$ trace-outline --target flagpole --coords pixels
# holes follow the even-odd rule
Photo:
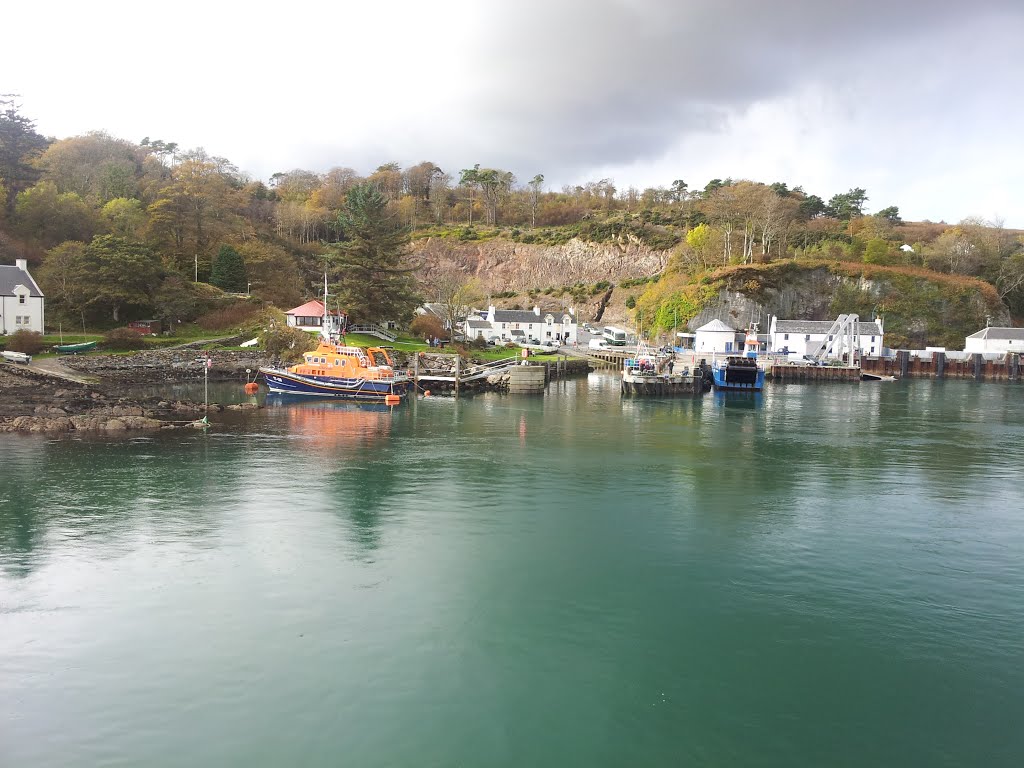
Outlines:
[[[208,372],[211,365],[211,360],[209,356],[207,356],[204,366],[204,412],[203,423],[208,425]]]

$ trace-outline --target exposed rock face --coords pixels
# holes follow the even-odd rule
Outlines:
[[[664,269],[668,259],[668,252],[655,250],[635,241],[624,241],[620,243],[593,243],[574,239],[562,245],[553,246],[517,243],[507,240],[497,239],[480,242],[462,242],[448,238],[430,238],[413,242],[413,253],[424,262],[420,274],[428,278],[434,270],[454,265],[477,278],[484,290],[498,292],[506,290],[525,291],[535,288],[558,287],[579,283],[590,284],[656,275]]]

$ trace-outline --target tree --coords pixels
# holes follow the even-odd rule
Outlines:
[[[413,271],[407,264],[409,234],[388,211],[387,200],[374,184],[364,183],[350,189],[340,223],[345,241],[330,249],[328,260],[338,284],[337,291],[351,319],[365,322],[404,321],[421,301],[415,290]]]
[[[497,212],[499,203],[505,199],[510,191],[515,179],[511,172],[487,168],[476,170],[476,182],[481,189],[483,194],[488,223],[494,227],[497,223]]]
[[[828,214],[829,210],[828,206],[818,195],[807,195],[799,204],[798,209],[798,213],[801,218],[807,220],[815,219]]]
[[[473,210],[474,204],[474,194],[475,190],[479,184],[479,175],[480,167],[477,163],[473,168],[460,170],[459,185],[467,189],[468,205],[468,224],[472,225]]]
[[[862,258],[865,263],[883,265],[890,264],[894,261],[890,243],[884,239],[876,238],[869,239],[865,247],[865,251]]]
[[[146,217],[141,201],[134,199],[119,197],[108,201],[101,210],[101,216],[108,223],[111,233],[117,236],[136,240],[146,221]]]
[[[688,185],[684,180],[678,179],[673,181],[670,189],[674,202],[679,203],[686,199]]]
[[[886,220],[892,224],[901,224],[902,220],[899,214],[899,208],[896,206],[890,206],[876,212],[875,216]]]
[[[0,144],[0,177],[8,195],[0,200],[0,208],[5,208],[9,211],[13,210],[14,196],[31,186],[40,177],[32,161],[48,146],[48,140],[36,131],[34,122],[19,112],[20,106],[15,103],[13,94],[0,94]]]
[[[71,241],[62,243],[48,251],[38,274],[39,283],[46,297],[47,314],[56,312],[68,319],[81,317],[86,305],[86,285],[80,280],[85,272],[84,257],[86,244],[82,242]]]
[[[531,217],[531,226],[536,228],[536,215],[540,200],[544,181],[544,175],[538,174],[532,178],[528,184],[530,191],[529,198]]]
[[[853,217],[863,215],[863,207],[868,199],[864,188],[852,188],[848,192],[836,194],[829,200],[828,207],[830,214],[841,220],[848,221]]]
[[[95,132],[83,135],[54,142],[42,154],[36,163],[43,172],[43,179],[54,182],[60,192],[73,192],[94,204],[101,204],[118,197],[131,198],[137,194],[136,172],[141,170],[142,151],[129,142],[114,138],[103,132]]]
[[[60,193],[53,182],[43,181],[36,185],[17,194],[15,205],[15,228],[24,236],[32,239],[47,248],[68,240],[88,241],[100,226],[96,212],[77,193]]]
[[[159,260],[147,246],[108,235],[95,237],[84,250],[80,273],[75,277],[83,285],[86,298],[86,306],[109,314],[114,322],[120,322],[120,311],[127,306],[149,311],[152,306],[152,295],[159,282],[161,271]]]
[[[207,303],[201,295],[197,284],[176,273],[170,273],[160,283],[153,296],[154,315],[168,331],[173,331],[177,324],[194,320],[207,310]]]
[[[442,309],[444,326],[450,330],[456,328],[458,323],[464,320],[468,315],[474,302],[481,297],[479,282],[455,264],[447,264],[436,271],[429,279],[430,299],[435,298]]]
[[[211,274],[210,283],[226,291],[235,292],[245,292],[247,288],[247,279],[245,262],[241,255],[229,245],[222,245],[219,250],[213,262]]]

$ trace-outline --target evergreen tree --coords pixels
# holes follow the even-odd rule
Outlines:
[[[333,248],[328,257],[333,277],[338,283],[336,290],[344,309],[355,322],[405,321],[421,301],[415,290],[413,270],[406,262],[409,233],[388,210],[387,200],[374,185],[361,184],[352,188],[347,195],[345,208],[339,218],[344,240]]]
[[[222,245],[219,250],[212,266],[210,283],[226,291],[235,292],[245,292],[247,288],[246,266],[243,257],[235,249],[228,245]]]

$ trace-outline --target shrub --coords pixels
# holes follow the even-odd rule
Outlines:
[[[410,333],[419,338],[434,337],[442,339],[449,339],[449,333],[445,328],[440,318],[430,313],[417,315],[410,324],[409,329]]]
[[[116,328],[106,333],[103,339],[102,346],[107,349],[123,351],[144,349],[147,346],[145,341],[139,333],[129,328]]]
[[[626,298],[625,302],[625,306],[629,309],[635,308],[636,304],[636,300],[635,296],[631,295]]]
[[[7,341],[6,348],[9,351],[18,352],[30,355],[35,355],[43,350],[44,344],[40,333],[23,329],[14,332]]]
[[[260,337],[260,345],[269,355],[278,357],[284,362],[296,362],[301,359],[305,352],[311,351],[318,346],[317,336],[295,328],[286,326],[277,326],[263,332]]]

